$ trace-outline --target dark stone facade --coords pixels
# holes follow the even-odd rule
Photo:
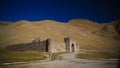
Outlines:
[[[46,40],[42,41],[38,39],[33,40],[31,43],[26,43],[18,44],[7,46],[7,50],[21,51],[34,51],[47,52],[48,50],[48,41]]]

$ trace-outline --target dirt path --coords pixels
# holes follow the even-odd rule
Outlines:
[[[38,63],[29,63],[27,64],[13,65],[4,66],[0,67],[1,68],[117,68],[116,61],[110,60],[93,60],[81,59],[75,58],[75,55],[79,53],[68,53],[66,54],[59,55],[62,57],[62,60],[58,60],[46,62]]]

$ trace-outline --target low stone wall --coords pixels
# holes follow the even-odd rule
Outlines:
[[[43,42],[38,42],[26,43],[18,44],[7,46],[7,50],[21,51],[37,51],[46,52],[46,41],[41,41]]]

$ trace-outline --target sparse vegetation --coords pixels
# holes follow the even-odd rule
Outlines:
[[[52,56],[51,60],[61,59],[63,58],[58,55],[62,54],[67,52],[60,52],[58,53],[53,53]]]
[[[78,61],[71,61],[69,62],[74,62],[82,64],[86,64],[88,62]]]
[[[84,53],[79,53],[77,56],[77,58],[86,59],[114,59],[118,58],[118,55],[115,53],[103,52],[88,52]]]
[[[19,51],[10,51],[4,50],[0,50],[0,63],[4,63],[13,62],[19,62],[30,61],[39,60],[43,60],[47,58],[43,55],[47,53],[43,53],[35,51],[24,51],[26,52],[22,51],[21,52]]]
[[[116,64],[117,63],[111,62],[107,62],[103,64],[108,65]]]

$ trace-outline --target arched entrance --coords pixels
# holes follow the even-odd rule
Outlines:
[[[73,43],[71,46],[71,51],[74,52],[75,52],[75,45]]]

